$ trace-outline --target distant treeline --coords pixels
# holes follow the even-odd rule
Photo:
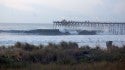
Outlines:
[[[116,46],[108,46],[107,48],[103,49],[102,49],[98,46],[94,48],[92,48],[88,46],[84,46],[78,47],[78,44],[74,42],[60,42],[59,44],[49,43],[49,44],[45,46],[46,45],[38,45],[38,46],[26,43],[22,43],[18,42],[13,46],[8,47],[2,46],[0,48],[0,67],[7,67],[5,66],[11,67],[15,66],[17,67],[21,65],[22,66],[24,66],[30,63],[34,63],[47,64],[73,64],[90,63],[103,61],[112,62],[117,62],[115,61],[121,62],[125,62],[125,46],[120,47]]]

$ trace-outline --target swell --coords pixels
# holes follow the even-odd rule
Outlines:
[[[76,30],[72,31],[73,30],[64,30],[62,31],[58,29],[35,29],[33,30],[0,30],[0,33],[5,33],[18,34],[26,34],[31,35],[29,34],[34,35],[95,35],[96,33],[96,31],[90,31],[84,30],[80,31]]]

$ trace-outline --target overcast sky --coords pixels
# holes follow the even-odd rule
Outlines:
[[[95,21],[115,22],[125,22],[125,0],[0,0],[0,23],[50,23],[54,21],[52,20],[59,20],[63,19],[74,20],[78,20],[82,21],[86,20]]]

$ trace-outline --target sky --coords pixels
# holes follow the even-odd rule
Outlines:
[[[89,20],[89,21],[106,22],[125,22],[125,0],[0,0],[0,23],[51,23],[56,20],[60,20],[65,19],[69,20],[82,21]]]

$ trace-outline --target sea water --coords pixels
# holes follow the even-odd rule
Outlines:
[[[28,30],[41,29],[52,29],[53,28],[53,24],[51,23],[0,23],[0,30]]]
[[[30,34],[31,35],[22,34],[6,33],[4,33],[0,32],[0,45],[13,45],[17,42],[25,42],[36,45],[42,44],[46,44],[45,45],[51,42],[54,43],[58,43],[62,41],[71,42],[75,42],[79,44],[80,46],[85,45],[87,45],[93,47],[97,46],[106,47],[106,41],[113,41],[113,44],[116,45],[120,46],[125,45],[125,35],[48,35],[50,36],[46,35],[38,35],[32,34],[34,35]],[[0,23],[0,30],[28,30],[43,29],[53,29],[53,25],[50,23],[51,24],[47,23],[46,24],[44,23]]]

